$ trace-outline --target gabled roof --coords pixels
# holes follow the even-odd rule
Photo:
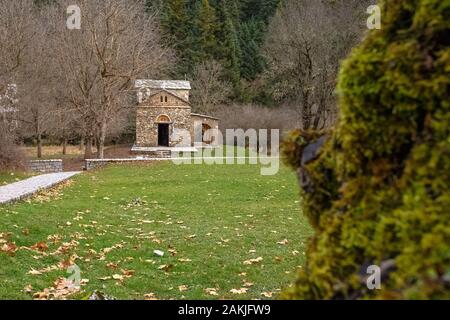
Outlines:
[[[143,79],[145,80],[136,80],[135,83],[135,87],[138,88],[163,89],[168,90],[191,90],[191,86],[189,81],[173,80],[148,80]]]
[[[152,97],[161,93],[162,92],[163,92],[174,97],[190,106],[191,106],[190,102],[175,94],[165,89],[161,90],[160,90],[156,92],[155,92],[146,98],[148,99],[152,98]],[[145,102],[142,103],[145,104]]]
[[[219,120],[221,119],[211,116],[202,114],[192,113],[191,112],[191,116],[206,118],[215,120]]]

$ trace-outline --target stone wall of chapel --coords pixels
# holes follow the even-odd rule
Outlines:
[[[168,92],[160,91],[163,89],[143,89],[141,91],[143,95],[145,102],[143,103],[147,104],[151,103],[148,100],[148,96],[152,96],[154,94],[158,94],[156,93],[161,92],[161,94],[156,96],[158,96],[158,100],[160,100],[160,95],[166,96],[172,96],[166,93]],[[189,101],[189,90],[166,90],[169,92],[177,96],[186,101]],[[154,101],[153,99],[150,100]]]
[[[212,129],[219,129],[219,120],[208,117],[206,117],[199,115],[191,115],[191,120],[192,124],[191,129],[191,138],[194,143],[202,143],[202,125],[205,124],[211,128]]]
[[[166,115],[170,118],[171,122],[169,126],[169,144],[171,148],[178,145],[185,146],[191,146],[189,138],[183,138],[180,134],[180,129],[190,133],[192,124],[191,119],[191,108],[186,106],[178,107],[172,105],[170,106],[149,107],[141,106],[137,107],[136,132],[136,145],[142,147],[158,147],[158,124],[156,121],[159,115]],[[180,101],[173,97],[175,101]]]

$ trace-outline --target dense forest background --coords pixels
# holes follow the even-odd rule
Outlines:
[[[159,18],[163,42],[175,51],[176,61],[169,74],[172,78],[191,80],[193,87],[192,96],[193,104],[198,112],[215,113],[227,122],[230,111],[243,106],[254,108],[248,113],[255,113],[255,107],[283,108],[282,113],[288,114],[282,122],[289,127],[298,127],[318,129],[333,125],[337,112],[335,93],[336,81],[340,63],[360,40],[366,28],[366,9],[374,0],[201,0],[146,0],[148,11],[156,12]],[[237,125],[234,119],[228,124]],[[249,124],[238,123],[246,128]],[[287,120],[296,118],[294,122]],[[246,113],[240,109],[240,114]]]
[[[338,113],[336,82],[341,62],[366,33],[367,6],[377,0],[77,0],[81,15],[81,30],[70,30],[66,27],[67,9],[74,2],[67,0],[0,0],[0,40],[3,46],[0,51],[0,95],[6,96],[8,85],[14,84],[14,115],[8,115],[18,126],[7,145],[24,143],[37,145],[37,156],[41,157],[42,144],[68,143],[86,145],[86,157],[90,156],[90,144],[99,145],[97,156],[101,158],[104,144],[133,144],[135,137],[135,97],[134,80],[140,78],[189,80],[192,84],[191,97],[192,111],[219,117],[221,128],[263,129],[279,129],[284,133],[296,128],[318,130],[331,127],[335,124]]]
[[[196,67],[209,61],[217,61],[222,67],[221,78],[232,85],[232,90],[229,97],[232,101],[247,102],[261,102],[265,104],[270,104],[270,99],[261,91],[255,93],[247,88],[261,75],[265,68],[266,62],[262,52],[270,20],[275,14],[281,0],[154,0],[147,0],[147,7],[160,11],[161,25],[166,43],[175,49],[178,57],[177,66],[173,69],[172,76],[176,78],[192,78],[196,71]]]

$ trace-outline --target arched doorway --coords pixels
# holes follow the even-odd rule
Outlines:
[[[208,131],[212,129],[212,127],[205,123],[202,123],[202,141],[204,144],[208,144],[208,145],[213,143],[213,136],[212,138],[211,133],[212,132]]]
[[[158,127],[158,146],[165,147],[169,147],[170,145],[170,138],[169,140],[170,134],[170,128],[171,120],[169,116],[165,115],[161,115],[157,117],[156,123]]]

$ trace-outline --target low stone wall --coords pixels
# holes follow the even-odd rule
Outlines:
[[[139,158],[135,159],[89,159],[85,160],[85,165],[84,169],[88,171],[91,170],[103,167],[110,164],[120,164],[135,163],[152,162],[160,160],[170,160],[170,158],[166,158],[154,159],[156,158],[148,159],[142,158]]]
[[[54,173],[63,172],[63,160],[58,159],[54,159],[52,160],[29,160],[28,164],[30,171],[40,173]]]

